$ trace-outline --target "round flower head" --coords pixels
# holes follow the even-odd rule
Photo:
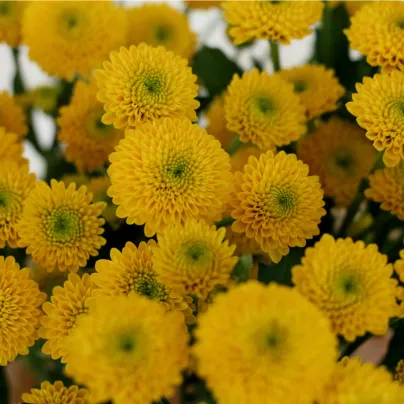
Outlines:
[[[272,40],[284,44],[289,44],[292,39],[299,39],[311,34],[311,26],[321,18],[323,7],[322,1],[284,1],[270,2],[258,0],[244,1],[238,1],[234,0],[223,2],[224,16],[230,27],[229,33],[236,45],[246,42],[252,39],[259,39]]]
[[[21,216],[23,209],[23,203],[35,185],[36,178],[34,174],[29,174],[28,169],[28,165],[24,164],[19,166],[11,160],[7,160],[4,162],[0,160],[0,244],[0,248],[4,248],[6,243],[12,248],[16,248],[19,239],[16,228],[17,223]]]
[[[27,247],[27,254],[31,254],[34,261],[51,272],[57,268],[62,271],[71,271],[76,272],[79,268],[85,266],[90,256],[96,256],[100,247],[105,244],[105,239],[99,235],[103,233],[104,219],[98,218],[106,204],[102,202],[91,204],[92,194],[87,192],[86,186],[82,186],[77,191],[75,184],[71,184],[67,189],[64,183],[52,179],[50,186],[43,182],[37,182],[36,188],[31,192],[25,202],[21,219],[17,226],[17,230],[20,237],[20,247]]]
[[[165,307],[167,311],[178,310],[183,313],[187,323],[192,323],[196,320],[193,316],[193,306],[191,297],[181,295],[177,293],[172,289],[161,282],[158,278],[152,261],[153,249],[156,245],[155,240],[150,240],[146,243],[141,241],[138,248],[132,243],[127,242],[121,253],[118,249],[112,249],[110,253],[112,260],[97,260],[95,268],[97,272],[92,275],[93,280],[97,287],[94,293],[97,296],[130,296],[134,294],[140,295],[159,302]]]
[[[305,108],[308,119],[311,119],[336,109],[338,100],[344,95],[344,89],[339,83],[332,69],[327,69],[321,65],[305,65],[300,67],[296,67],[288,70],[282,70],[277,74],[283,79],[293,84],[295,93],[299,96]]]
[[[187,364],[188,360],[187,336],[181,314],[175,311],[167,312],[161,304],[138,295],[129,296],[99,297],[90,301],[89,315],[83,318],[73,336],[67,371],[80,383],[85,384],[90,390],[92,399],[96,402],[112,400],[114,404],[142,404],[157,401],[162,397],[173,394],[174,387],[180,384],[182,380],[181,372]]]
[[[117,216],[121,218],[127,217],[127,223],[141,225],[145,224],[145,236],[150,237],[171,225],[183,223],[188,217],[199,217],[209,219],[219,219],[230,197],[233,177],[230,171],[229,155],[220,147],[220,143],[202,129],[187,120],[167,118],[139,126],[136,130],[127,131],[125,138],[118,145],[115,152],[110,155],[111,166],[108,170],[112,183],[108,193],[118,207]]]
[[[23,158],[23,143],[19,140],[18,136],[13,133],[8,133],[5,128],[0,126],[0,162],[4,164],[6,161],[10,161],[14,163],[22,163],[26,160]]]
[[[9,362],[14,361],[17,355],[28,355],[28,348],[32,346],[37,338],[36,326],[38,326],[39,318],[41,312],[38,308],[46,298],[45,294],[40,292],[37,283],[30,279],[30,269],[26,268],[20,269],[14,258],[10,256],[6,258],[0,255],[0,338],[1,342],[0,347],[0,366],[4,366]]]
[[[391,71],[397,68],[404,71],[404,40],[403,36],[404,30],[404,4],[398,1],[387,2],[381,1],[379,2],[372,2],[359,10],[351,19],[351,27],[344,31],[350,42],[351,48],[360,52],[367,57],[367,62],[373,66],[382,66],[384,71]]]
[[[404,404],[404,388],[397,382],[393,381],[392,375],[383,367],[376,367],[371,363],[362,364],[359,357],[352,359],[344,357],[338,364],[326,386],[321,397],[317,402],[319,404],[360,404],[364,403],[391,404]]]
[[[232,230],[239,233],[245,233],[247,237],[255,239],[274,262],[279,262],[283,255],[287,255],[290,247],[304,247],[307,239],[319,234],[318,225],[325,214],[323,196],[318,177],[314,176],[308,176],[308,166],[299,161],[294,154],[286,155],[283,151],[274,156],[273,152],[269,151],[258,158],[251,156],[244,168],[244,172],[235,173],[236,188],[232,201],[233,208],[232,217],[236,220],[232,226]]]
[[[76,73],[85,77],[89,76],[92,69],[100,65],[108,56],[110,51],[125,43],[126,35],[126,18],[124,10],[108,1],[96,1],[89,3],[75,1],[49,2],[32,2],[26,10],[23,20],[23,35],[24,43],[29,49],[29,57],[36,62],[48,73],[72,81]]]
[[[0,43],[4,42],[12,47],[16,47],[20,44],[21,38],[21,22],[22,16],[26,7],[28,3],[21,1],[0,1]]]
[[[377,151],[384,151],[383,160],[386,166],[396,166],[400,160],[404,158],[404,73],[395,71],[390,74],[376,74],[373,78],[365,77],[363,84],[358,83],[356,86],[357,93],[352,95],[353,101],[346,104],[347,110],[357,117],[358,124],[367,131],[366,135],[372,142]]]
[[[163,234],[158,234],[158,244],[153,256],[155,268],[163,282],[172,287],[188,294],[193,294],[204,299],[216,285],[225,285],[238,258],[233,255],[236,246],[229,246],[228,241],[223,241],[226,233],[225,228],[216,229],[214,225],[210,226],[203,220],[190,219],[182,225],[176,225],[166,228]]]
[[[197,342],[194,349],[198,362],[197,372],[204,378],[220,403],[258,403],[262,402],[274,404],[292,403],[297,404],[312,404],[331,374],[336,356],[336,338],[332,333],[327,319],[316,307],[291,288],[275,284],[266,286],[254,281],[250,281],[240,286],[236,287],[227,293],[218,295],[209,310],[201,315],[196,333]]]
[[[373,244],[366,246],[363,241],[353,242],[351,238],[335,240],[332,236],[326,234],[311,248],[306,249],[301,265],[296,265],[293,269],[293,281],[299,291],[321,309],[331,320],[334,332],[341,335],[348,341],[352,341],[368,332],[379,335],[387,333],[389,319],[394,316],[396,305],[395,299],[396,281],[391,278],[392,272],[392,265],[387,263],[387,256],[378,252],[377,245]]]
[[[6,92],[0,92],[0,127],[4,127],[6,132],[10,132],[16,134],[20,138],[26,135],[28,129],[25,123],[25,117],[23,109],[19,106],[13,97]],[[0,6],[1,8],[1,1]]]
[[[45,302],[43,306],[43,310],[45,314],[40,320],[42,325],[38,332],[40,337],[47,340],[42,349],[43,353],[50,355],[55,360],[61,358],[63,363],[66,363],[71,334],[76,328],[77,321],[79,316],[86,315],[88,311],[87,303],[93,289],[93,283],[88,274],[84,274],[81,279],[76,273],[70,273],[67,282],[64,282],[63,287],[57,286],[53,290],[50,302]]]
[[[188,64],[187,60],[179,57],[161,47],[154,48],[143,43],[136,47],[132,45],[129,49],[121,47],[119,52],[112,52],[110,56],[111,61],[104,62],[104,68],[94,72],[99,88],[98,99],[105,104],[104,108],[106,112],[101,121],[106,124],[112,124],[117,128],[134,127],[141,123],[153,121],[161,117],[186,117],[192,120],[197,120],[195,111],[199,106],[199,102],[194,99],[197,95],[198,87],[195,83],[196,78]]]
[[[166,4],[146,4],[139,7],[133,8],[127,11],[128,25],[128,45],[138,45],[143,42],[149,45],[156,46],[162,45],[168,50],[182,57],[187,58],[191,57],[194,52],[196,44],[196,36],[190,29],[187,17],[182,13]]]
[[[298,96],[293,91],[293,86],[276,75],[270,76],[265,72],[260,73],[256,68],[251,71],[244,73],[242,77],[235,75],[228,88],[228,92],[225,98],[225,112],[227,123],[227,128],[234,133],[239,134],[242,142],[252,142],[262,149],[267,149],[288,144],[302,136],[306,131],[306,124],[305,110]]]
[[[65,155],[67,161],[74,163],[80,172],[90,172],[98,170],[108,161],[108,157],[123,136],[123,131],[117,130],[110,126],[105,125],[100,121],[104,113],[102,104],[96,99],[97,89],[95,83],[89,84],[82,81],[78,81],[75,87],[74,92],[69,105],[60,109],[60,117],[56,120],[60,128],[59,136],[59,140],[66,143]]]
[[[297,154],[310,168],[311,173],[319,176],[325,195],[329,197],[334,198],[337,204],[343,206],[348,206],[356,195],[361,179],[369,174],[377,155],[376,151],[365,137],[362,129],[349,121],[334,117],[326,122],[321,124],[311,133],[307,136],[299,140],[297,148]]]
[[[41,383],[40,389],[33,388],[30,393],[26,393],[22,395],[22,400],[28,404],[77,404],[85,404],[89,403],[88,396],[88,391],[75,385],[66,388],[61,381],[57,381],[53,384],[47,381]]]

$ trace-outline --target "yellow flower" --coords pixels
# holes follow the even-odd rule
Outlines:
[[[392,375],[383,367],[376,367],[371,363],[362,364],[359,357],[352,359],[345,357],[338,364],[325,388],[321,398],[317,401],[320,404],[362,404],[366,403],[389,404],[404,404],[404,388],[397,383],[393,381]]]
[[[256,255],[264,254],[260,246],[257,241],[253,238],[248,238],[244,233],[240,233],[234,232],[230,225],[226,229],[226,239],[230,242],[228,243],[232,245],[236,245],[235,255],[245,255],[249,254]]]
[[[0,342],[0,366],[4,366],[9,362],[14,361],[17,355],[28,355],[28,348],[32,346],[37,338],[37,333],[36,328],[39,322],[40,311],[38,308],[46,298],[45,294],[40,292],[38,286],[34,281],[30,279],[30,268],[25,268],[21,269],[12,256],[6,257],[0,256]]]
[[[311,119],[336,109],[338,100],[344,95],[344,89],[339,83],[332,69],[326,69],[326,67],[321,65],[305,65],[300,67],[296,67],[288,70],[282,70],[277,74],[283,79],[293,84],[295,93],[299,96],[305,108],[308,119]]]
[[[60,117],[56,120],[60,128],[59,136],[59,140],[66,143],[65,154],[67,161],[74,163],[80,172],[90,172],[98,170],[108,161],[108,157],[123,136],[123,132],[112,127],[104,125],[101,121],[104,110],[102,104],[96,99],[97,89],[95,83],[89,84],[82,81],[78,81],[75,87],[74,92],[69,105],[60,109]]]
[[[89,403],[88,396],[88,391],[75,385],[66,388],[61,381],[57,381],[53,384],[47,381],[41,383],[40,389],[33,388],[30,393],[25,393],[21,396],[24,403],[35,404],[75,404],[85,404]]]
[[[128,25],[128,45],[138,45],[143,42],[152,46],[163,46],[168,50],[184,58],[190,58],[195,51],[196,41],[196,36],[190,29],[187,17],[182,13],[166,4],[145,4],[139,7],[133,8],[127,11]]]
[[[222,2],[222,0],[185,0],[185,2],[186,6],[190,9],[207,9],[213,7],[219,7]]]
[[[375,173],[369,176],[369,180],[370,188],[365,190],[365,196],[369,199],[373,200],[376,202],[381,203],[381,209],[388,211],[397,216],[400,220],[404,220],[404,162],[402,161],[394,167],[387,168],[376,170]]]
[[[300,39],[311,33],[311,26],[321,18],[323,7],[322,1],[288,1],[270,2],[258,0],[244,1],[234,0],[223,2],[224,16],[231,28],[229,32],[233,40],[236,45],[246,42],[252,39],[261,39],[272,40],[284,44],[289,44],[292,39]]]
[[[238,258],[233,255],[236,246],[229,246],[228,241],[224,241],[226,230],[223,228],[217,229],[214,225],[210,226],[202,220],[190,219],[182,225],[174,225],[165,229],[164,233],[158,234],[158,245],[154,252],[154,266],[162,281],[177,290],[203,298],[218,285],[225,285]]]
[[[132,45],[129,49],[121,47],[119,52],[112,52],[110,56],[111,61],[104,62],[104,68],[94,72],[100,90],[97,95],[99,100],[104,103],[105,113],[102,118],[102,122],[106,124],[113,124],[116,128],[135,127],[140,123],[149,122],[161,117],[187,117],[192,120],[197,120],[195,111],[199,106],[199,102],[193,99],[197,96],[198,87],[195,83],[196,78],[188,64],[187,60],[180,57],[160,46],[155,48],[142,43],[137,47]]]
[[[397,316],[403,319],[404,315],[404,287],[401,286],[397,287],[396,296],[397,300],[398,300],[396,317]],[[394,268],[397,275],[401,283],[404,283],[404,250],[401,250],[399,254],[401,258],[397,260],[394,264]]]
[[[171,395],[175,387],[182,382],[181,372],[187,364],[188,359],[187,336],[181,314],[175,311],[167,312],[161,304],[138,295],[129,296],[101,297],[90,300],[89,316],[81,317],[81,321],[72,337],[71,350],[67,369],[77,382],[85,384],[90,390],[92,398],[96,403],[111,400],[116,404],[142,404],[157,401],[162,397]]]
[[[391,278],[392,272],[392,265],[387,263],[387,256],[379,253],[377,245],[373,244],[366,246],[363,241],[353,242],[351,238],[335,240],[332,236],[326,234],[311,248],[306,249],[305,256],[302,260],[302,264],[293,267],[293,281],[299,291],[321,309],[331,320],[334,332],[341,335],[348,341],[352,341],[368,332],[379,335],[387,333],[389,319],[394,316],[395,304],[396,281]]]
[[[263,152],[256,146],[251,144],[243,144],[230,156],[230,160],[232,172],[243,171],[244,167],[248,162],[251,155],[258,159]]]
[[[155,240],[150,240],[146,243],[141,241],[138,248],[131,242],[127,242],[121,253],[118,249],[112,249],[110,253],[112,260],[97,260],[95,268],[97,272],[91,276],[96,286],[94,296],[130,296],[134,294],[140,295],[159,302],[164,306],[167,311],[176,310],[180,311],[184,316],[187,323],[192,323],[196,320],[193,316],[193,306],[191,297],[181,295],[163,283],[159,280],[152,261],[153,253],[153,249],[156,245]]]
[[[21,40],[21,24],[22,16],[28,3],[23,1],[4,1],[4,0],[0,2],[0,43],[4,42],[12,47],[16,47],[20,44]]]
[[[358,0],[354,1],[350,0],[346,0],[344,3],[349,15],[351,17],[356,14],[357,10],[358,11],[364,6],[371,3],[371,2],[375,0],[369,1],[364,1]]]
[[[82,186],[77,191],[75,184],[71,184],[67,189],[64,183],[52,179],[50,186],[43,182],[37,182],[36,188],[31,192],[25,202],[21,219],[16,228],[20,237],[20,247],[27,247],[27,254],[31,254],[34,261],[51,272],[57,268],[62,271],[68,270],[75,272],[81,267],[85,266],[90,256],[96,256],[100,247],[105,244],[105,239],[99,235],[103,233],[104,219],[98,218],[105,206],[102,202],[91,204],[92,194],[87,192],[86,186]]]
[[[8,133],[5,128],[0,126],[0,160],[3,164],[10,160],[12,162],[21,164],[27,161],[23,157],[23,143],[19,140],[18,136],[13,133]]]
[[[108,193],[118,207],[117,216],[121,218],[127,217],[127,224],[145,225],[145,236],[150,237],[171,225],[183,223],[189,217],[199,217],[209,219],[219,219],[230,197],[233,176],[230,171],[229,155],[220,148],[220,143],[202,129],[186,120],[167,118],[139,126],[136,130],[129,130],[114,152],[110,156],[111,165],[108,170],[112,183]]]
[[[266,286],[254,281],[250,281],[223,294],[218,295],[209,310],[201,315],[196,333],[197,342],[194,351],[198,360],[198,373],[204,378],[221,404],[234,403],[309,404],[313,403],[331,374],[336,356],[336,339],[331,331],[329,322],[318,309],[293,289],[275,284]]]
[[[356,195],[358,187],[362,178],[368,175],[378,154],[364,135],[364,131],[356,125],[347,120],[343,120],[334,116],[326,122],[321,123],[312,133],[298,141],[297,154],[310,168],[311,173],[319,176],[325,195],[329,197],[334,198],[337,204],[343,206],[348,206]]]
[[[256,68],[251,71],[243,74],[242,79],[236,74],[228,88],[228,92],[225,98],[225,112],[227,123],[227,128],[234,133],[238,134],[243,142],[252,142],[262,149],[267,149],[288,144],[302,136],[306,131],[306,124],[305,110],[298,96],[293,91],[293,86],[275,75],[270,77],[265,71],[260,73]]]
[[[11,160],[1,161],[0,168],[0,248],[4,248],[6,243],[12,248],[16,248],[19,238],[16,229],[17,223],[21,216],[23,209],[23,204],[26,199],[34,187],[36,179],[35,174],[29,174],[28,165],[24,164],[20,166]]]
[[[402,386],[404,383],[404,360],[400,360],[397,365],[395,371],[395,378]]]
[[[344,31],[350,42],[350,47],[365,55],[369,64],[373,66],[382,66],[386,72],[391,71],[397,68],[404,71],[404,54],[403,50],[404,46],[403,32],[404,26],[404,4],[398,1],[384,2],[373,3],[361,8],[351,19],[351,24],[350,28]]]
[[[383,160],[386,166],[395,166],[404,156],[404,104],[403,100],[404,94],[404,73],[395,71],[390,74],[376,74],[373,78],[365,77],[363,84],[356,84],[357,93],[352,95],[353,101],[346,104],[347,110],[357,117],[358,124],[367,131],[366,135],[372,142],[377,151],[384,151]]]
[[[28,129],[25,123],[25,116],[23,110],[17,103],[15,99],[6,92],[0,92],[0,127],[4,127],[6,132],[10,132],[16,134],[20,139],[27,134]]]
[[[283,255],[287,255],[290,247],[304,247],[307,239],[319,234],[318,225],[325,214],[323,196],[318,177],[314,176],[308,176],[308,166],[299,161],[294,154],[286,155],[283,151],[274,156],[273,152],[269,151],[258,158],[251,156],[243,172],[235,173],[236,188],[232,203],[233,207],[232,216],[236,220],[232,226],[232,230],[239,233],[245,233],[247,237],[254,238],[260,245],[263,251],[268,253],[274,262],[279,262]]]

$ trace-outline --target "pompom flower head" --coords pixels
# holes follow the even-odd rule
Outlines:
[[[100,402],[111,400],[116,404],[141,404],[157,401],[162,397],[171,395],[175,386],[182,382],[181,372],[187,364],[187,336],[181,314],[175,311],[167,312],[161,304],[138,295],[131,296],[100,297],[90,301],[89,315],[82,318],[73,337],[69,356],[68,371],[77,381],[89,387],[93,401]]]
[[[162,234],[158,234],[158,244],[153,257],[156,270],[163,281],[175,289],[204,298],[217,286],[226,284],[232,270],[238,259],[233,254],[236,246],[229,246],[228,241],[224,241],[226,231],[223,227],[217,230],[215,225],[211,226],[201,220],[191,219],[185,222],[183,226],[175,225],[166,229]]]
[[[32,255],[33,261],[50,271],[57,269],[64,271],[76,271],[81,267],[85,266],[90,256],[96,256],[100,247],[105,244],[105,239],[100,236],[103,232],[104,219],[98,217],[105,207],[105,203],[101,202],[91,204],[92,194],[87,192],[86,186],[82,186],[77,191],[75,184],[71,184],[67,189],[64,183],[52,179],[50,186],[43,182],[38,182],[35,188],[26,199],[21,219],[17,226],[17,230],[20,235],[20,247],[27,247],[27,253]]]
[[[232,0],[221,3],[224,10],[224,16],[230,26],[229,33],[236,45],[246,42],[252,39],[261,39],[272,40],[284,44],[289,44],[292,39],[300,39],[311,33],[311,26],[321,18],[323,5],[319,0],[311,1],[281,1],[273,2],[257,0],[245,1]]]
[[[23,109],[18,105],[15,99],[6,92],[0,92],[0,127],[4,127],[5,131],[10,132],[16,134],[20,138],[26,135],[28,129],[25,123],[25,117]]]
[[[366,246],[363,241],[353,242],[351,238],[335,240],[332,236],[326,234],[311,248],[306,249],[305,256],[302,260],[302,264],[293,267],[293,281],[299,291],[316,305],[330,318],[334,332],[343,336],[347,341],[352,341],[368,332],[379,335],[387,333],[389,319],[394,316],[396,305],[395,299],[396,287],[396,281],[391,278],[392,272],[392,265],[387,263],[387,256],[378,252],[377,245],[373,244]]]
[[[0,347],[0,366],[4,366],[15,359],[18,354],[23,355],[28,355],[28,348],[32,346],[37,338],[37,334],[36,329],[39,322],[39,317],[41,313],[38,307],[42,304],[46,297],[45,293],[41,293],[36,283],[30,279],[30,269],[26,268],[20,269],[14,258],[10,256],[6,258],[0,255],[0,338],[1,342]]]
[[[298,96],[293,91],[293,86],[276,75],[270,76],[265,72],[260,73],[256,68],[244,74],[240,77],[236,74],[229,86],[225,101],[225,114],[227,122],[227,128],[234,133],[238,134],[242,142],[252,142],[262,149],[270,149],[276,146],[286,145],[302,136],[306,131],[306,124],[305,110]]]
[[[127,131],[125,138],[118,145],[115,152],[110,155],[111,166],[108,170],[112,183],[108,193],[118,207],[117,216],[123,218],[127,217],[127,223],[141,225],[146,224],[145,233],[147,237],[153,236],[157,231],[161,232],[169,225],[183,222],[190,217],[199,217],[209,219],[219,219],[229,199],[232,188],[232,177],[228,154],[220,147],[220,143],[202,129],[187,120],[167,118],[139,126],[136,130]]]
[[[25,12],[23,22],[23,42],[28,46],[30,58],[37,63],[48,73],[71,81],[76,73],[87,78],[92,69],[99,66],[107,57],[110,51],[125,43],[126,35],[126,18],[124,10],[120,8],[111,1],[94,1],[90,3],[75,1],[52,1],[48,2],[32,2]]]
[[[236,220],[231,227],[233,231],[246,234],[248,238],[254,238],[260,245],[263,251],[268,253],[274,262],[279,262],[283,255],[287,255],[290,247],[305,246],[307,240],[319,234],[318,224],[325,213],[323,196],[318,177],[308,175],[308,166],[299,161],[294,154],[286,155],[283,151],[274,156],[273,152],[269,151],[258,158],[251,156],[244,168],[244,172],[239,172],[235,174],[236,189],[231,203],[234,209],[231,215]]]
[[[21,1],[0,1],[0,43],[4,42],[12,47],[16,47],[20,44],[21,38],[21,24],[22,16],[26,7],[29,2]]]
[[[404,73],[396,70],[389,74],[376,74],[373,78],[367,77],[364,78],[363,84],[358,83],[356,86],[357,93],[352,95],[353,101],[346,104],[348,111],[352,113],[357,119],[358,124],[367,131],[366,135],[372,142],[377,151],[384,151],[383,160],[386,166],[395,166],[404,156]]]
[[[250,281],[240,286],[236,287],[227,293],[217,296],[209,310],[201,315],[196,333],[197,342],[194,349],[198,362],[197,372],[204,378],[221,404],[236,403],[244,404],[264,402],[276,404],[292,403],[297,404],[310,404],[314,402],[331,373],[336,356],[336,339],[331,330],[328,320],[319,310],[296,291],[290,288],[274,284],[266,286],[254,281]]]
[[[187,60],[180,57],[160,46],[156,48],[143,43],[136,47],[132,45],[129,49],[121,47],[119,52],[112,52],[110,56],[111,61],[104,62],[104,69],[95,70],[95,76],[99,87],[98,98],[103,103],[106,112],[101,121],[106,124],[112,124],[117,128],[134,127],[141,123],[152,121],[161,117],[186,117],[192,120],[197,120],[195,111],[199,106],[199,102],[194,99],[197,95],[196,77],[189,66]]]

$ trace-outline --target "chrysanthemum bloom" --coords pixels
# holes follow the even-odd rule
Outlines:
[[[28,2],[20,1],[0,1],[0,43],[3,42],[7,43],[10,47],[16,47],[20,44],[21,38],[21,19]]]
[[[61,381],[57,381],[53,384],[47,381],[41,383],[40,389],[32,388],[30,393],[25,393],[21,396],[24,403],[35,404],[85,404],[89,403],[88,391],[75,385],[66,388]]]
[[[97,88],[95,83],[89,84],[82,81],[78,81],[75,87],[74,92],[69,105],[60,109],[60,117],[56,120],[60,127],[59,140],[66,143],[65,155],[67,161],[74,163],[80,172],[90,172],[98,170],[108,161],[108,157],[123,136],[123,131],[107,126],[101,122],[104,111],[102,104],[96,98]]]
[[[222,2],[222,0],[185,0],[185,3],[188,8],[193,9],[207,9],[213,7],[218,7]]]
[[[167,312],[161,304],[138,295],[130,296],[99,297],[91,300],[89,315],[82,318],[73,336],[69,356],[68,371],[78,383],[82,383],[89,387],[92,399],[96,402],[112,401],[116,404],[142,404],[157,401],[162,397],[172,395],[175,386],[179,385],[182,380],[181,372],[188,363],[187,333],[184,328],[183,316],[176,311]]]
[[[43,353],[50,355],[55,360],[61,358],[62,362],[66,363],[71,334],[76,328],[77,321],[79,316],[86,315],[88,311],[87,303],[94,286],[89,274],[85,274],[80,278],[76,273],[71,273],[63,286],[56,286],[53,290],[50,302],[45,302],[42,308],[45,314],[40,320],[42,325],[38,332],[39,336],[47,340],[42,349]]]
[[[307,136],[299,140],[297,148],[297,154],[310,168],[311,173],[319,176],[325,195],[329,197],[334,198],[337,204],[343,206],[348,206],[356,194],[361,179],[369,174],[377,155],[376,151],[364,135],[364,131],[356,125],[347,120],[334,117],[324,123],[321,123],[314,131]]]
[[[251,71],[243,74],[241,78],[236,74],[228,88],[228,92],[225,97],[225,112],[227,123],[227,128],[234,133],[239,134],[242,142],[252,142],[262,149],[267,149],[288,144],[302,136],[306,131],[306,122],[305,109],[298,96],[293,91],[293,86],[276,75],[270,76],[265,72],[260,73],[256,68]]]
[[[360,9],[352,18],[350,28],[344,31],[350,42],[351,48],[360,52],[367,57],[367,62],[373,66],[382,66],[386,72],[391,71],[397,68],[404,71],[404,40],[403,36],[404,20],[404,4],[398,1],[386,2],[373,2]]]
[[[393,381],[393,377],[383,366],[377,367],[371,363],[366,363],[362,364],[359,357],[352,359],[345,357],[338,364],[325,388],[321,398],[316,402],[319,404],[352,404],[370,403],[385,404],[404,404],[404,388],[397,382]]]
[[[287,255],[290,247],[304,247],[307,239],[319,234],[318,225],[325,214],[323,196],[318,177],[314,176],[308,176],[309,168],[293,154],[287,155],[282,151],[275,156],[270,150],[258,159],[252,156],[242,172],[235,173],[236,188],[232,201],[233,210],[232,217],[237,220],[232,224],[232,230],[239,233],[245,233],[247,237],[254,238],[260,245],[263,251],[268,253],[274,262],[279,262],[283,255]]]
[[[398,301],[397,302],[397,311],[396,316],[403,318],[404,316],[404,287],[400,286],[398,288],[397,286],[396,296]],[[401,250],[399,254],[401,258],[397,260],[394,264],[394,268],[397,275],[401,283],[404,283],[404,250]]]
[[[225,228],[216,229],[216,226],[207,224],[204,220],[190,219],[182,225],[174,225],[165,229],[163,233],[158,235],[158,244],[153,257],[155,268],[163,282],[177,290],[203,298],[207,296],[214,287],[226,284],[238,258],[233,255],[236,245],[229,245],[228,241],[224,240],[226,232]]]
[[[302,264],[293,267],[293,281],[299,291],[321,309],[331,320],[334,332],[343,336],[346,340],[351,341],[367,332],[379,335],[387,333],[389,319],[394,315],[396,307],[395,297],[396,289],[396,281],[391,278],[393,270],[392,265],[387,263],[387,256],[378,252],[378,248],[376,244],[365,245],[363,241],[353,242],[351,238],[335,240],[331,235],[326,234],[311,248],[306,249]]]
[[[261,39],[272,40],[284,44],[289,44],[292,39],[299,39],[311,34],[311,26],[321,18],[323,7],[322,1],[288,1],[270,2],[258,0],[246,1],[238,1],[234,0],[223,2],[224,16],[231,28],[229,32],[233,40],[236,45],[246,42],[252,39]]]
[[[146,4],[139,7],[133,8],[127,11],[128,25],[128,45],[138,45],[143,42],[149,45],[156,46],[163,46],[168,50],[184,58],[190,58],[195,51],[196,41],[196,35],[190,29],[187,17],[179,11],[171,7],[167,4]]]
[[[104,108],[107,112],[103,115],[102,122],[106,124],[112,124],[117,128],[134,127],[141,123],[153,121],[162,117],[186,117],[193,121],[197,119],[195,111],[199,106],[199,102],[194,99],[197,95],[198,87],[196,83],[196,77],[188,65],[188,61],[160,46],[156,48],[143,43],[136,47],[132,45],[129,49],[121,47],[119,52],[112,52],[110,56],[111,61],[103,62],[104,69],[99,69],[94,72],[100,90],[97,96],[99,100],[105,104]]]
[[[165,307],[167,311],[178,310],[183,313],[186,323],[194,323],[193,309],[192,298],[180,294],[164,284],[159,280],[152,261],[153,249],[156,245],[155,240],[150,240],[146,243],[142,241],[137,248],[132,242],[127,242],[121,253],[118,249],[112,249],[110,253],[112,260],[97,260],[95,268],[97,272],[91,275],[96,287],[94,296],[129,296],[133,294],[140,295],[159,302]]]
[[[10,132],[16,134],[20,138],[26,135],[28,129],[25,123],[25,117],[23,109],[18,105],[15,99],[6,92],[0,92],[0,127],[4,127],[6,132]],[[1,8],[1,2],[0,5]]]
[[[243,144],[230,156],[230,160],[232,172],[243,171],[245,165],[248,164],[248,160],[250,156],[254,156],[258,160],[263,151],[256,146],[251,144]]]
[[[399,383],[403,385],[404,383],[404,360],[400,360],[397,365],[395,371],[395,378]]]
[[[105,244],[105,239],[100,236],[103,232],[104,219],[98,217],[106,206],[104,202],[91,203],[92,194],[87,192],[86,186],[82,186],[77,191],[75,184],[71,184],[67,189],[64,183],[52,179],[50,186],[44,182],[38,182],[35,188],[26,199],[21,219],[17,226],[17,230],[20,237],[20,247],[27,247],[27,254],[31,254],[34,261],[51,272],[57,268],[62,271],[71,271],[76,272],[80,267],[84,267],[89,257],[98,255],[98,249]]]
[[[292,288],[274,284],[266,286],[255,281],[250,281],[223,294],[218,295],[209,310],[201,315],[196,333],[197,342],[194,349],[198,362],[198,373],[204,378],[220,403],[257,403],[262,402],[276,404],[292,403],[297,404],[309,404],[313,403],[331,374],[336,356],[336,339],[332,332],[327,318],[313,305]]]
[[[37,334],[36,329],[38,325],[41,312],[38,308],[46,298],[45,294],[40,292],[38,286],[34,281],[30,279],[30,268],[25,268],[21,269],[12,256],[6,257],[0,256],[0,342],[0,366],[4,366],[15,359],[18,354],[23,355],[28,355],[28,348],[32,346],[37,338]]]
[[[9,161],[16,163],[22,163],[26,161],[23,157],[23,145],[16,134],[12,133],[8,133],[5,128],[0,126],[0,160],[3,164],[4,162]]]
[[[11,160],[2,161],[0,157],[0,248],[4,248],[6,243],[12,248],[16,248],[19,238],[16,229],[16,225],[21,216],[23,209],[23,203],[34,187],[36,179],[35,174],[30,174],[26,164],[19,165]]]
[[[141,225],[146,223],[145,232],[147,237],[153,236],[157,231],[161,232],[169,225],[183,223],[187,218],[196,217],[211,219],[219,219],[229,200],[229,195],[233,187],[233,176],[230,171],[229,155],[220,147],[220,143],[202,129],[187,120],[167,118],[139,126],[137,130],[129,131],[110,156],[111,165],[108,171],[112,184],[108,192],[118,207],[117,216],[121,218],[127,217],[127,223]]]
[[[357,117],[358,124],[367,131],[366,136],[372,141],[375,148],[379,151],[385,150],[383,157],[384,164],[389,167],[397,165],[400,159],[404,159],[404,114],[403,110],[404,106],[403,100],[404,94],[404,73],[396,70],[389,74],[377,74],[373,78],[367,77],[364,78],[363,84],[356,84],[357,93],[352,95],[353,101],[346,104],[347,110]]]
[[[286,70],[282,70],[277,74],[283,79],[293,84],[295,93],[299,96],[305,108],[308,119],[314,118],[327,112],[334,111],[337,107],[337,103],[344,93],[344,89],[339,83],[332,69],[327,69],[321,65],[306,65]]]

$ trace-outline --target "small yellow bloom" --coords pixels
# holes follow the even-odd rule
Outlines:
[[[2,0],[0,3],[0,43],[4,42],[12,47],[16,47],[20,45],[21,39],[21,22],[24,11],[28,4],[28,2],[22,1],[6,1]]]
[[[19,106],[15,99],[6,92],[0,92],[0,127],[4,127],[5,131],[13,133],[17,135],[20,139],[27,134],[28,129],[25,123],[25,117],[23,109]]]

